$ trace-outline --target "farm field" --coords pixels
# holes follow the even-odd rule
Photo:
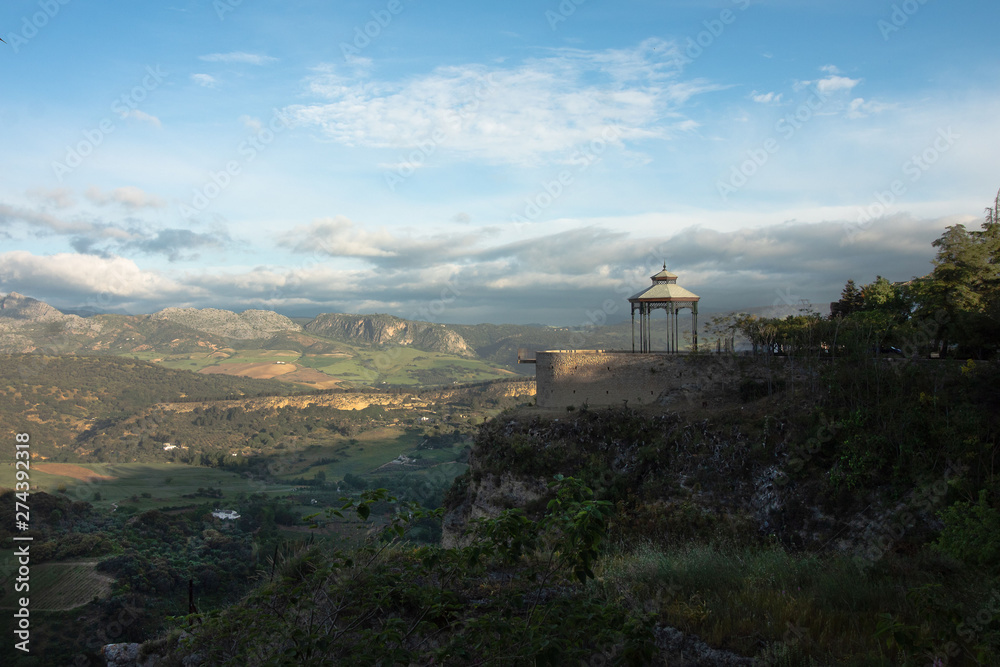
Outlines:
[[[91,502],[95,507],[111,509],[117,503],[128,502],[141,511],[158,507],[205,503],[206,498],[184,498],[183,495],[196,493],[199,488],[212,488],[221,490],[223,497],[216,500],[221,505],[227,500],[235,500],[239,494],[263,493],[279,495],[295,490],[292,485],[268,484],[251,480],[229,471],[191,465],[146,463],[136,464],[48,464],[33,464],[31,475],[33,490],[56,494],[63,490],[70,499]],[[14,488],[14,468],[5,465],[0,471],[0,488]],[[102,478],[81,479],[83,470]],[[63,474],[48,472],[56,466],[60,466]]]
[[[95,597],[104,597],[110,592],[114,578],[96,571],[97,560],[32,564],[30,582],[31,611],[62,611],[82,606],[90,602]],[[0,599],[0,609],[17,609],[17,599],[25,595],[10,587]],[[0,559],[0,572],[14,571],[15,561],[13,552],[4,552]]]
[[[475,382],[514,376],[512,371],[496,367],[484,361],[401,346],[382,349],[339,344],[339,351],[303,352],[286,349],[253,349],[237,350],[230,348],[173,354],[164,354],[152,351],[132,352],[128,356],[177,370],[187,370],[207,374],[237,375],[259,379],[273,379],[311,389],[327,389],[342,385],[391,385],[410,386]]]

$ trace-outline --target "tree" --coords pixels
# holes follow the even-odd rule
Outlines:
[[[831,304],[831,318],[847,316],[854,312],[863,308],[864,304],[864,296],[862,291],[857,288],[853,279],[849,279],[842,291],[840,300]]]
[[[905,289],[902,285],[894,283],[879,275],[874,282],[864,286],[860,291],[862,302],[861,310],[868,311],[876,311],[888,315],[899,324],[909,318],[911,306],[906,296]]]
[[[969,231],[961,224],[948,227],[943,235],[932,243],[937,250],[933,272],[917,283],[916,289],[919,303],[917,314],[922,319],[935,319],[940,323],[935,337],[942,355],[946,354],[953,342],[968,353],[973,353],[979,356],[996,351],[1000,332],[1000,224],[993,220],[997,214],[993,210],[982,226],[982,231]]]

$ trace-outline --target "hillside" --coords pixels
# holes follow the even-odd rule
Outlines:
[[[290,386],[278,382],[226,376],[207,376],[163,368],[146,362],[112,357],[21,355],[0,355],[0,433],[16,433],[30,428],[37,445],[32,448],[34,455],[50,457],[68,456],[75,460],[74,450],[79,439],[91,432],[108,428],[133,415],[159,403],[182,400],[206,401],[258,396],[280,396],[290,393]],[[10,460],[14,452],[9,449],[0,453],[0,460]]]
[[[514,379],[413,391],[337,391],[298,393],[287,383],[226,375],[193,373],[126,358],[85,356],[0,355],[0,432],[14,433],[30,430],[35,443],[31,453],[46,460],[80,462],[199,462],[205,454],[214,461],[219,456],[273,454],[275,446],[291,447],[327,434],[347,432],[343,427],[325,428],[371,406],[400,412],[385,421],[410,424],[417,413],[433,415],[435,406],[467,405],[471,408],[503,404],[506,399],[534,395],[534,381]],[[12,460],[13,450],[0,453],[0,460]],[[316,419],[321,419],[324,429],[316,430]],[[164,443],[176,445],[164,450]]]
[[[358,497],[342,508],[390,526],[361,551],[302,549],[280,566],[281,580],[263,584],[238,603],[205,621],[190,643],[178,644],[175,633],[147,646],[177,659],[194,653],[211,662],[265,664],[268,656],[289,652],[298,664],[352,664],[366,655],[407,664],[475,664],[502,656],[509,664],[856,665],[998,664],[1000,634],[996,622],[1000,517],[989,501],[997,491],[997,364],[914,364],[903,367],[861,356],[813,368],[819,382],[777,383],[769,395],[741,393],[738,386],[723,389],[711,408],[687,404],[680,413],[658,408],[554,411],[521,406],[488,421],[477,433],[467,472],[456,480],[444,501],[444,538],[440,548],[399,543],[410,518],[424,516],[412,507],[397,508],[380,494]],[[335,640],[294,643],[286,638],[298,630]],[[320,596],[294,596],[291,590],[322,590]]]

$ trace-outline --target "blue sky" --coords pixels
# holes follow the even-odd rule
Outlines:
[[[1000,8],[993,2],[818,0],[619,1],[579,0],[489,3],[413,0],[365,2],[182,0],[169,4],[7,0],[0,8],[0,136],[0,292],[18,291],[61,307],[150,312],[169,306],[272,309],[293,316],[330,312],[381,312],[446,322],[586,324],[603,310],[627,314],[623,297],[642,289],[664,260],[710,312],[808,301],[824,309],[850,277],[863,284],[879,274],[898,281],[930,271],[934,240],[951,223],[977,227],[1000,184],[1000,55],[995,34]]]

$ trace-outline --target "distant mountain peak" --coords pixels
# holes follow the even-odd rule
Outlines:
[[[170,307],[153,314],[150,318],[158,320],[167,320],[209,334],[242,340],[268,338],[275,333],[285,331],[301,331],[302,327],[288,318],[273,311],[257,310],[248,310],[238,314],[231,311],[212,308],[199,309],[195,308],[180,308]]]
[[[60,321],[67,317],[55,308],[42,301],[11,291],[7,296],[0,299],[0,318],[31,321],[35,322]]]
[[[337,339],[376,345],[394,344],[415,347],[419,349],[472,357],[476,356],[475,351],[462,336],[444,325],[426,322],[407,320],[386,314],[362,315],[340,314],[323,314],[305,326],[305,331]]]

